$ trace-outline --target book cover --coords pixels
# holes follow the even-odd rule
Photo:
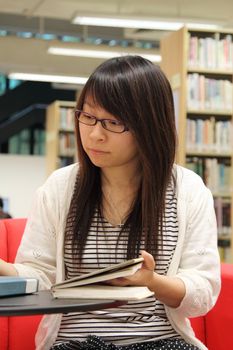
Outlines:
[[[142,266],[143,258],[137,258],[135,259],[128,260],[121,263],[112,265],[87,274],[81,275],[54,285],[52,286],[51,291],[55,298],[70,298],[93,299],[105,299],[128,300],[136,300],[145,298],[154,294],[146,287],[136,287],[132,286],[128,287],[119,287],[100,284],[108,280],[116,278],[129,276],[135,273]]]
[[[29,294],[37,292],[39,283],[37,279],[35,278],[12,277],[10,276],[1,276],[0,279],[0,297],[12,296],[16,295]]]

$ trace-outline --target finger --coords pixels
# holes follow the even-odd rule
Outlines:
[[[142,267],[142,268],[152,271],[154,271],[155,267],[155,262],[153,256],[144,250],[142,252],[141,250],[141,255],[144,259],[144,261]]]

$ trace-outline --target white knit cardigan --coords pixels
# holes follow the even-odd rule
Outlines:
[[[211,193],[205,186],[201,178],[191,171],[176,165],[177,175],[177,210],[179,230],[177,246],[167,274],[181,278],[185,284],[186,293],[181,305],[177,308],[165,307],[169,319],[173,327],[187,342],[191,343],[203,350],[207,348],[195,337],[188,318],[206,314],[214,306],[220,290],[220,264],[217,246],[217,237],[216,220],[213,205],[213,199]],[[49,289],[52,283],[59,282],[65,278],[64,271],[64,234],[67,216],[74,187],[78,166],[75,164],[55,171],[47,180],[44,185],[37,190],[36,196],[17,255],[15,266],[20,276],[32,276],[40,279],[40,289]],[[60,326],[61,314],[44,315],[39,326],[36,337],[36,350],[48,350],[55,341]]]

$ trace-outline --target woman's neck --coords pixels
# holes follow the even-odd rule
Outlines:
[[[102,211],[103,215],[107,221],[114,225],[120,225],[125,222],[128,215],[132,208],[132,205],[137,195],[138,190],[140,185],[141,178],[141,174],[139,171],[129,172],[122,171],[122,169],[109,169],[101,172],[102,192]]]
[[[117,168],[107,168],[101,169],[101,179],[102,189],[106,189],[106,188],[112,191],[116,191],[123,192],[127,189],[130,190],[130,189],[134,190],[134,191],[138,189],[141,181],[141,171],[139,167],[137,168],[132,169],[120,167],[115,167]]]

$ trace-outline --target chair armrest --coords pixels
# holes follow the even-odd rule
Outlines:
[[[233,340],[233,327],[232,329],[233,321],[233,264],[221,264],[221,272],[222,286],[220,294],[216,304],[212,310],[207,314],[205,318],[206,332],[207,346],[209,350],[224,350],[232,348]]]

